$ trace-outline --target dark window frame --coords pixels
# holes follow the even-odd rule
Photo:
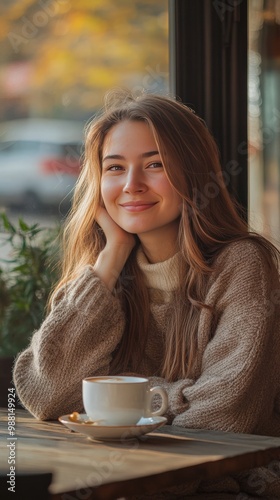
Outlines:
[[[169,0],[170,66],[170,91],[193,109],[197,114],[203,118],[214,136],[220,150],[222,167],[226,173],[225,177],[229,191],[243,207],[246,213],[248,209],[248,146],[247,104],[248,96],[247,86],[248,48],[248,31],[247,27],[248,15],[247,0]]]

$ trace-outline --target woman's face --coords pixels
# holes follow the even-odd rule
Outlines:
[[[152,232],[160,232],[162,236],[177,227],[181,208],[181,198],[170,183],[165,173],[154,137],[148,125],[144,122],[126,120],[112,127],[106,136],[103,147],[103,153],[101,185],[101,193],[106,209],[113,220],[127,232],[136,234],[140,237]]]

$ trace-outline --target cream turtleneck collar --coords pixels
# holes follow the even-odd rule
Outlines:
[[[167,292],[171,292],[178,288],[179,284],[179,270],[180,252],[178,252],[173,256],[165,261],[153,264],[149,262],[141,247],[138,248],[137,255],[137,262],[144,275],[146,280],[146,284],[148,288],[155,289]]]

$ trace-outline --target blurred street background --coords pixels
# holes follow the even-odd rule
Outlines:
[[[104,94],[113,87],[127,87],[136,92],[168,92],[168,66],[169,62],[168,39],[168,0],[139,1],[121,0],[82,0],[78,2],[63,0],[0,0],[0,39],[1,43],[0,60],[0,211],[5,211],[12,222],[16,222],[20,216],[28,223],[38,223],[46,227],[63,221],[70,207],[72,194],[80,169],[85,125],[102,106]],[[6,255],[9,249],[0,246],[0,257]]]
[[[85,125],[101,107],[105,93],[113,87],[127,87],[135,92],[169,93],[169,81],[170,53],[168,0],[63,0],[0,0],[0,205],[14,221],[18,216],[46,225],[53,224],[54,219],[62,223],[71,204],[72,193],[80,170]],[[277,243],[280,239],[280,43],[280,0],[249,0],[246,4],[248,8],[248,111],[243,118],[248,122],[249,146],[249,223],[257,230]],[[223,21],[225,12],[229,11],[242,2],[214,2],[207,0],[214,14]],[[239,144],[240,149],[245,151],[245,144]],[[217,78],[215,85],[221,85]]]

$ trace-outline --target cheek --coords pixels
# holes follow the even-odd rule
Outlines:
[[[117,195],[116,190],[116,185],[115,187],[112,183],[105,181],[101,182],[101,197],[105,206],[105,207],[109,212],[112,205]]]
[[[100,190],[100,195],[103,202],[104,202],[104,198],[106,197],[106,193],[104,191],[104,184],[101,179]]]
[[[105,204],[109,203],[112,192],[112,188],[111,190],[110,187],[109,183],[105,181],[101,181],[101,196]]]
[[[182,200],[180,196],[170,184],[168,180],[164,179],[159,188],[164,199],[169,200],[167,201],[174,204],[178,203],[178,207],[182,205]]]
[[[173,213],[177,213],[179,216],[182,212],[182,199],[178,194],[178,193],[173,190],[172,189],[169,193],[169,204],[172,209]]]

